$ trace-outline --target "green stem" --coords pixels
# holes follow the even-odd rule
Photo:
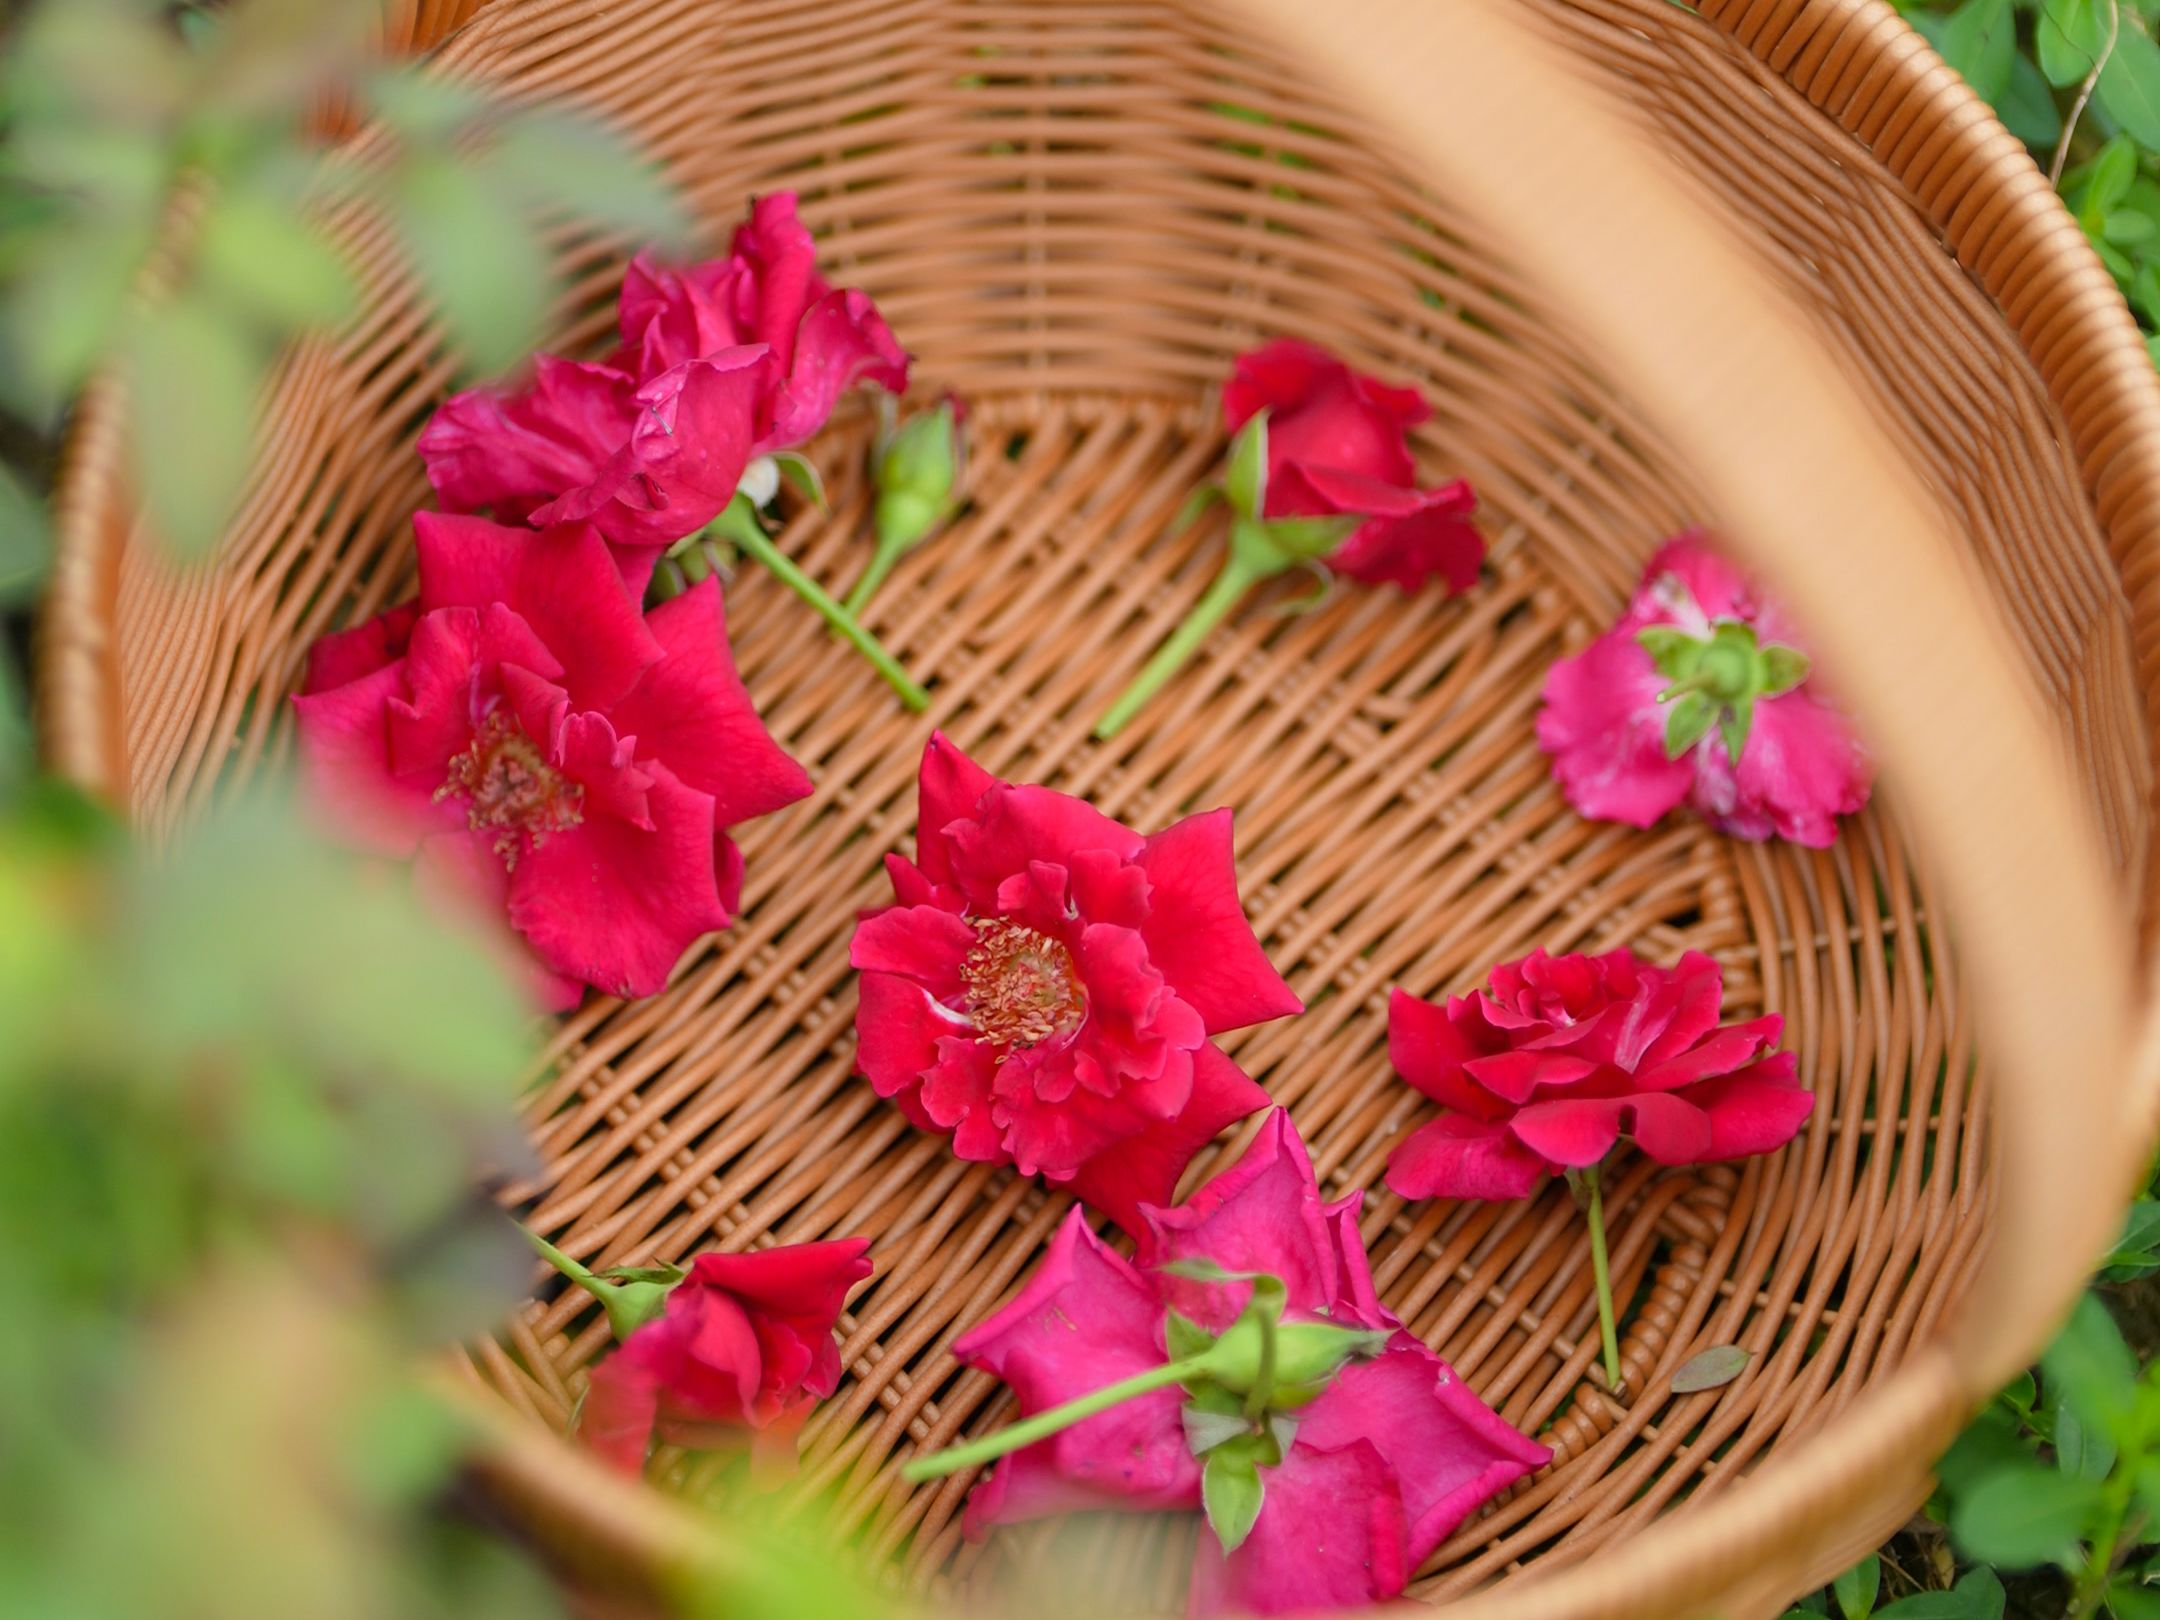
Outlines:
[[[859,621],[772,543],[746,498],[740,495],[704,531],[732,543],[772,571],[875,667],[911,712],[921,712],[928,707],[929,695]]]
[[[1181,668],[1208,635],[1266,572],[1239,554],[1235,546],[1208,591],[1099,722],[1093,731],[1096,740],[1109,740],[1134,717],[1143,705]]]
[[[1056,1433],[1123,1402],[1179,1383],[1204,1369],[1208,1351],[1170,1361],[1040,1413],[976,1441],[907,1462],[902,1471],[902,1478],[912,1484],[938,1478],[999,1458]]]
[[[1608,1389],[1617,1393],[1621,1385],[1621,1372],[1598,1166],[1592,1165],[1580,1176],[1587,1193],[1587,1214],[1605,1374]]]
[[[533,1248],[560,1273],[574,1283],[592,1293],[605,1304],[616,1290],[616,1285],[598,1277],[588,1268],[531,1230],[520,1225],[519,1229]]]
[[[871,599],[900,559],[912,546],[907,542],[891,543],[880,540],[871,559],[845,601],[844,606],[848,613],[859,616],[865,612]]]
[[[2101,1530],[2093,1538],[2090,1556],[2075,1579],[2071,1607],[2065,1620],[2091,1620],[2100,1614],[2114,1570],[2117,1549],[2131,1505],[2135,1483],[2135,1471],[2125,1463],[2119,1463],[2109,1478],[2101,1503]]]

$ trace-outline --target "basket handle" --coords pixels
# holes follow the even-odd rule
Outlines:
[[[2111,1233],[2144,1143],[2122,1124],[2133,1056],[2133,920],[1990,598],[1917,478],[1763,272],[1653,152],[1532,29],[1515,0],[1366,0],[1326,7],[1299,0],[1243,0],[1231,9],[1325,71],[1514,264],[1524,269],[1628,387],[1708,493],[1720,530],[1800,611],[1879,753],[1916,848],[1925,851],[1958,926],[1957,951],[1988,1055],[1998,1170],[1990,1246],[1952,1344],[1966,1389],[1978,1397],[2025,1364],[2070,1302]]]

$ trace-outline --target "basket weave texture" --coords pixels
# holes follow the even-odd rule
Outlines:
[[[1745,1570],[1696,1564],[1663,1593],[1559,1586],[1509,1614],[1668,1616],[1717,1600],[1738,1617],[1842,1561],[1906,1509],[1962,1391],[1930,1360],[1983,1252],[1987,1192],[1971,1012],[1889,797],[1825,852],[1730,842],[1685,819],[1642,833],[1575,817],[1550,781],[1530,724],[1545,668],[1611,619],[1650,548],[1706,510],[1686,467],[1467,217],[1411,180],[1304,65],[1210,9],[1152,0],[503,0],[491,7],[417,3],[392,28],[417,46],[460,24],[444,67],[584,98],[621,118],[666,159],[715,228],[757,190],[797,188],[832,279],[871,291],[931,387],[969,398],[973,504],[878,597],[872,626],[934,691],[932,714],[913,718],[772,579],[750,572],[728,591],[737,659],[768,723],[818,780],[814,798],[742,831],[749,873],[741,918],[648,1003],[591,1002],[562,1023],[529,1104],[544,1171],[522,1196],[535,1228],[597,1266],[860,1233],[880,1268],[841,1325],[849,1377],[804,1432],[802,1483],[926,1593],[1088,1561],[1081,1613],[1181,1592],[1176,1535],[1127,1520],[960,1540],[966,1478],[906,1488],[898,1459],[1005,1422],[1003,1394],[947,1353],[1028,1271],[1066,1202],[915,1131],[854,1074],[849,936],[857,910],[885,898],[877,857],[912,834],[914,765],[933,723],[1002,777],[1049,782],[1142,829],[1218,803],[1236,807],[1241,885],[1260,938],[1310,1010],[1224,1044],[1296,1116],[1328,1195],[1370,1186],[1363,1224],[1383,1298],[1499,1411],[1555,1448],[1555,1465],[1459,1531],[1411,1588],[1436,1600],[1638,1549],[1653,1520],[1699,1516],[1782,1445],[1840,1422],[1896,1368],[1933,1367],[1925,1401],[1901,1407],[1870,1489],[1819,1502]],[[1941,503],[2001,603],[2123,885],[2144,882],[2160,635],[2152,370],[2117,298],[2020,153],[1876,0],[1512,0],[1668,152],[1785,293]],[[93,392],[73,444],[41,699],[53,757],[161,835],[291,750],[286,704],[309,642],[408,591],[411,513],[427,495],[411,441],[454,375],[382,232],[355,218],[341,226],[374,292],[354,329],[292,356],[266,416],[260,476],[215,563],[177,579],[143,545],[119,475],[125,403]],[[1625,1159],[1607,1194],[1629,1399],[1600,1392],[1588,1248],[1562,1188],[1524,1204],[1408,1204],[1378,1187],[1387,1149],[1427,1113],[1385,1062],[1386,990],[1460,991],[1535,946],[1716,957],[1733,1017],[1780,1011],[1819,1108],[1792,1148],[1744,1166],[1672,1171]],[[1492,548],[1485,581],[1458,600],[1350,588],[1299,616],[1249,606],[1115,743],[1090,742],[1089,725],[1206,585],[1222,533],[1171,521],[1223,449],[1211,390],[1237,353],[1278,332],[1316,339],[1435,402],[1416,443],[1424,473],[1474,481]],[[533,1303],[466,1370],[520,1415],[562,1428],[607,1326],[575,1291]],[[794,512],[781,544],[841,590],[867,557],[866,417],[843,415],[814,447],[832,504]],[[624,244],[565,239],[574,292],[550,348],[598,347]],[[1691,1398],[1666,1387],[1678,1363],[1718,1343],[1756,1352],[1745,1379]]]

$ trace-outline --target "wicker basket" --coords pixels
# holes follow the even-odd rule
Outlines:
[[[850,1377],[804,1433],[804,1481],[926,1592],[1055,1555],[1042,1535],[961,1543],[962,1478],[909,1490],[896,1459],[1002,1422],[1003,1399],[946,1352],[1025,1272],[1063,1209],[1035,1185],[956,1160],[853,1078],[848,928],[913,819],[913,762],[933,721],[1003,775],[1051,781],[1143,826],[1199,804],[1238,807],[1242,883],[1261,936],[1312,1010],[1230,1047],[1296,1116],[1331,1189],[1368,1185],[1417,1110],[1383,1057],[1384,991],[1458,989],[1529,946],[1707,950],[1725,966],[1732,1011],[1781,1010],[1821,1106],[1798,1142],[1767,1161],[1677,1173],[1629,1160],[1612,1197],[1619,1292],[1648,1291],[1624,1330],[1631,1401],[1599,1393],[1588,1253],[1562,1192],[1520,1207],[1368,1200],[1364,1225],[1386,1300],[1557,1461],[1441,1548],[1412,1589],[1482,1618],[1753,1616],[1870,1546],[1918,1500],[1929,1458],[1975,1399],[2041,1341],[2107,1233],[2148,1123],[2134,897],[2147,892],[2152,685],[2160,669],[2160,386],[2120,298],[2019,148],[1879,0],[1355,0],[1319,8],[1291,0],[501,0],[449,40],[442,68],[589,98],[650,140],[717,226],[755,189],[798,187],[834,277],[872,291],[931,383],[969,396],[978,470],[970,512],[886,587],[874,623],[935,691],[931,716],[910,718],[768,578],[742,578],[730,606],[751,691],[820,785],[814,799],[748,830],[745,915],[646,1004],[592,1003],[563,1023],[530,1110],[545,1167],[531,1218],[572,1253],[610,1263],[855,1232],[872,1238],[880,1272],[842,1324]],[[51,757],[160,834],[291,747],[284,703],[310,640],[399,596],[424,485],[411,440],[452,372],[383,236],[355,218],[345,232],[373,290],[365,319],[290,359],[266,418],[259,480],[213,566],[175,578],[140,541],[119,476],[125,401],[94,392],[74,436],[41,689]],[[1609,617],[1651,545],[1708,518],[1794,598],[1888,762],[1887,791],[1830,852],[1737,844],[1679,820],[1644,834],[1575,818],[1550,783],[1529,728],[1543,669]],[[1423,461],[1477,483],[1494,548],[1486,582],[1456,601],[1351,591],[1302,618],[1247,611],[1111,746],[1087,726],[1202,587],[1220,535],[1167,531],[1222,447],[1207,391],[1239,349],[1282,330],[1315,337],[1435,398]],[[499,1403],[489,1476],[587,1574],[632,1589],[686,1551],[691,1523],[660,1494],[618,1486],[554,1441],[606,1329],[579,1294],[534,1303],[466,1369]],[[833,509],[798,513],[783,543],[839,586],[866,556],[860,418],[820,442]],[[578,245],[559,347],[597,344],[620,247]],[[1758,1351],[1747,1375],[1715,1393],[1673,1396],[1671,1369],[1720,1342]],[[418,44],[474,8],[420,4],[400,17]],[[1090,1543],[1093,1572],[1148,1545],[1129,1523]]]

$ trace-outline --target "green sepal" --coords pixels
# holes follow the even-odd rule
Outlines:
[[[1209,1525],[1226,1554],[1234,1553],[1249,1536],[1264,1503],[1264,1485],[1259,1475],[1257,1462],[1248,1447],[1226,1444],[1209,1453],[1203,1471],[1203,1503]]]
[[[1268,412],[1262,411],[1251,418],[1232,440],[1223,487],[1225,497],[1241,517],[1259,520],[1264,512],[1267,489],[1268,450]]]
[[[1796,689],[1807,679],[1811,671],[1811,659],[1797,649],[1783,644],[1771,643],[1761,647],[1759,656],[1760,676],[1759,696],[1775,697]]]
[[[665,1315],[665,1300],[675,1285],[645,1281],[618,1283],[599,1296],[618,1344],[625,1341],[639,1328]]]
[[[1665,748],[1668,758],[1677,760],[1685,755],[1705,737],[1719,718],[1720,708],[1698,691],[1682,691],[1671,697],[1666,725]]]
[[[1219,485],[1209,483],[1197,487],[1187,497],[1174,516],[1167,530],[1168,537],[1176,537],[1192,526],[1211,506],[1228,499]]]
[[[821,475],[813,463],[797,451],[779,451],[771,454],[784,482],[823,511],[829,510],[829,503]]]
[[[1189,1451],[1198,1458],[1230,1441],[1249,1434],[1252,1427],[1239,1410],[1220,1411],[1194,1403],[1181,1408],[1181,1420]]]
[[[1687,680],[1694,675],[1706,643],[1674,625],[1659,624],[1648,626],[1637,632],[1636,640],[1649,654],[1658,673],[1675,682]]]
[[[1752,727],[1754,701],[1753,697],[1744,697],[1718,713],[1718,727],[1731,763],[1737,767],[1741,760],[1747,739]]]
[[[1362,520],[1353,515],[1322,515],[1264,520],[1262,524],[1271,542],[1286,560],[1284,566],[1330,556]]]
[[[604,1279],[627,1283],[653,1283],[669,1287],[681,1282],[688,1274],[683,1268],[672,1265],[613,1268],[599,1273]]]
[[[1165,1331],[1167,1357],[1172,1360],[1185,1360],[1206,1350],[1214,1344],[1216,1336],[1189,1318],[1174,1310],[1167,1313]]]

